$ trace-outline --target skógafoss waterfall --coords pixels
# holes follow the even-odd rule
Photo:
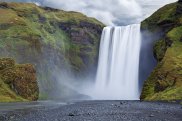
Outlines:
[[[94,90],[94,93],[92,97],[96,99],[105,99],[126,100],[138,100],[139,98],[139,61],[141,40],[140,33],[140,24],[135,24],[131,25],[118,27],[105,27],[102,34],[100,46],[99,59],[97,72]]]

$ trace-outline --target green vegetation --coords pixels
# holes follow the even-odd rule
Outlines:
[[[26,101],[31,100],[29,101],[37,100],[38,98],[39,92],[38,85],[36,79],[36,73],[34,67],[30,64],[20,64],[22,65],[15,64],[15,62],[13,59],[9,58],[1,58],[0,61],[0,102],[7,102],[22,101]]]
[[[78,55],[82,55],[82,52],[80,52],[79,47],[91,48],[93,52],[88,55],[88,57],[93,56],[94,59],[97,54],[98,53],[94,53],[98,46],[101,32],[104,25],[95,19],[94,18],[90,18],[80,13],[76,12],[68,12],[61,10],[54,9],[46,7],[44,8],[39,7],[34,4],[24,3],[8,3],[0,2],[0,15],[1,13],[0,20],[0,51],[1,49],[3,54],[6,48],[11,55],[16,58],[21,58],[16,56],[22,56],[22,50],[24,50],[27,55],[33,51],[34,55],[31,56],[36,56],[40,54],[43,50],[43,48],[49,47],[56,50],[65,55],[67,55],[69,61],[70,60],[74,67],[80,70],[80,68],[85,68],[86,66],[82,58]],[[75,47],[77,49],[75,52]]]
[[[177,4],[175,3],[171,3],[173,4],[166,5],[166,6],[161,8],[153,14],[153,15],[142,22],[142,29],[143,29],[147,30],[146,29],[152,32],[156,32],[156,33],[160,31],[164,26],[162,25],[171,24],[169,25],[176,23],[177,21],[175,17],[176,17],[175,12],[176,14],[176,10]]]
[[[97,60],[99,43],[102,30],[104,26],[102,23],[93,18],[88,17],[80,13],[76,12],[69,12],[61,10],[51,8],[47,7],[39,7],[34,4],[28,3],[10,3],[0,2],[0,57],[11,57],[21,63],[30,63],[34,64],[37,71],[37,77],[39,82],[40,92],[40,98],[44,99],[49,96],[48,92],[49,92],[54,88],[55,84],[55,78],[53,78],[53,71],[64,68],[69,64],[75,75],[80,76],[86,76],[88,70],[95,66]]]
[[[175,3],[165,6],[160,9],[150,17],[143,22],[142,23],[142,29],[145,30],[152,32],[156,37],[160,31],[161,32],[162,32],[164,36],[160,36],[160,40],[156,42],[155,46],[154,47],[154,53],[155,57],[158,61],[158,65],[157,66],[147,80],[145,81],[141,97],[142,100],[165,100],[169,101],[178,100],[182,100],[182,46],[182,40],[181,42],[182,34],[182,25],[181,21],[182,19],[182,15],[180,12],[181,9],[182,11],[182,7],[181,3]]]

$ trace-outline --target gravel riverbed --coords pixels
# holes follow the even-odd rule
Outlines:
[[[22,103],[0,103],[0,121],[182,121],[182,105],[178,104],[167,103],[155,102],[150,102],[130,101],[82,101],[78,102],[67,103],[51,102],[44,102]]]

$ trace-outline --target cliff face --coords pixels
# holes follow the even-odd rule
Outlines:
[[[55,83],[55,79],[52,74],[53,70],[59,72],[56,70],[68,68],[67,65],[70,65],[69,69],[70,68],[76,76],[80,76],[87,75],[88,70],[93,69],[96,67],[97,62],[99,42],[102,30],[102,28],[105,26],[94,18],[90,18],[80,13],[74,12],[68,12],[60,10],[47,7],[39,7],[34,4],[24,3],[7,3],[1,2],[0,5],[0,57],[12,57],[16,59],[19,63],[31,63],[35,65],[37,72],[39,84],[42,92],[48,92],[54,88]]]
[[[33,4],[23,3],[0,3],[0,15],[1,13],[0,31],[1,53],[7,53],[11,55],[21,56],[21,59],[23,54],[25,61],[28,60],[35,61],[39,58],[42,58],[38,55],[40,55],[47,50],[52,49],[48,51],[59,51],[60,53],[65,55],[72,65],[77,71],[88,68],[88,65],[92,65],[96,61],[94,60],[97,56],[96,50],[97,51],[101,33],[104,25],[95,19],[86,17],[86,16],[76,12],[67,12],[60,10],[49,8],[48,7],[42,8],[37,6]]]
[[[156,12],[150,17],[144,21],[142,23],[142,29],[143,31],[147,31],[153,36],[158,36],[159,40],[153,40],[156,41],[154,47],[154,55],[158,63],[156,67],[147,80],[145,81],[141,97],[142,100],[182,100],[182,5],[181,1],[167,5],[160,9]]]
[[[0,61],[0,102],[4,102],[21,101],[25,101],[27,100],[34,101],[38,99],[39,92],[38,85],[36,78],[36,72],[34,66],[30,64],[15,64],[15,62],[13,59],[9,58],[1,58]]]

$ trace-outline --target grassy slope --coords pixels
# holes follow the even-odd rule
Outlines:
[[[154,47],[154,54],[157,60],[158,60],[158,64],[150,76],[145,82],[141,97],[141,99],[148,100],[182,100],[182,44],[181,40],[182,36],[182,14],[178,11],[182,9],[182,5],[178,3],[174,3],[166,6],[160,9],[150,17],[143,22],[142,24],[142,28],[143,30],[147,30],[151,32],[155,35],[159,32],[163,32],[162,36],[160,38],[156,43]]]
[[[80,13],[76,12],[68,12],[60,10],[50,8],[46,7],[45,8],[36,6],[35,4],[23,3],[8,3],[0,2],[0,57],[12,57],[16,59],[20,63],[31,63],[35,65],[37,71],[39,83],[41,90],[41,98],[45,98],[55,85],[55,80],[52,76],[52,71],[58,69],[64,68],[64,63],[71,62],[71,68],[74,72],[83,74],[82,72],[88,73],[84,70],[88,70],[89,67],[93,67],[96,61],[98,51],[100,36],[100,32],[104,26],[102,23],[93,18],[90,18]],[[51,68],[50,63],[56,65]]]

